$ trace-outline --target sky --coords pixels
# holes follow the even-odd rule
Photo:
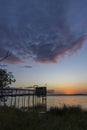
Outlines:
[[[7,65],[5,69],[12,72],[15,77],[16,83],[11,86],[20,87],[26,87],[36,85],[42,86],[47,85],[47,88],[55,90],[55,92],[60,93],[87,93],[87,16],[86,11],[87,13],[87,0],[36,0],[4,0],[0,0],[0,60],[1,68],[4,68],[3,64]],[[7,53],[9,51],[10,55],[7,59],[3,60],[2,59]]]

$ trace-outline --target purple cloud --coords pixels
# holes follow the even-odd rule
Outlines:
[[[45,63],[56,63],[59,58],[68,53],[71,53],[76,51],[80,48],[81,48],[85,40],[87,35],[86,26],[87,17],[86,16],[87,7],[86,6],[87,2],[86,1],[76,0],[78,1],[73,0],[73,2],[70,0],[71,1],[65,0],[43,0],[45,1],[39,0],[35,1],[25,0],[26,1],[21,0],[17,1],[12,0],[6,1],[8,0],[2,0],[4,1],[0,1],[0,58],[8,51],[12,54],[4,61],[11,64],[16,64],[23,63],[27,61],[32,59],[36,62]]]

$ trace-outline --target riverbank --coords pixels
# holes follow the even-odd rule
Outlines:
[[[29,110],[25,112],[18,109],[6,107],[0,107],[0,129],[3,130],[87,130],[87,111],[83,110],[79,107],[68,107],[64,106],[63,108],[52,108],[47,112],[43,114],[44,113],[39,113],[38,110],[30,109]]]

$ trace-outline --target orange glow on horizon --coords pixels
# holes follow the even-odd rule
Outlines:
[[[66,94],[72,94],[77,93],[72,89],[66,89],[66,91],[65,89],[63,93]]]
[[[62,86],[58,88],[56,86],[55,93],[64,94],[83,94],[87,93],[87,84],[85,85],[81,84],[83,85],[79,84],[81,85],[68,86],[62,87]]]
[[[69,88],[58,88],[60,89],[56,89],[55,92],[55,93],[64,94],[75,94],[77,92],[73,89]]]

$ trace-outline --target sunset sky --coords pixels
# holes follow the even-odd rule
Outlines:
[[[87,0],[7,0],[0,0],[0,60],[8,51],[12,54],[8,58],[0,63],[1,65],[6,64],[7,66],[5,69],[12,72],[15,77],[16,83],[11,86],[18,87],[26,87],[36,85],[43,86],[46,84],[48,89],[54,89],[58,93],[64,93],[68,94],[75,93],[87,93]]]

